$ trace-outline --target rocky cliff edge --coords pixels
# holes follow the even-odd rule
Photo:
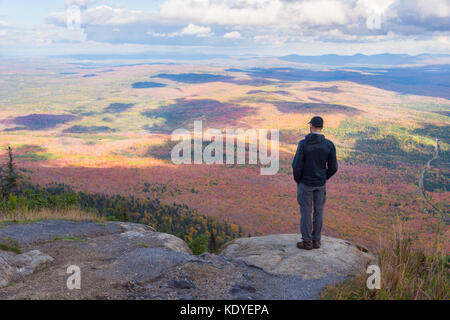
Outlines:
[[[364,249],[345,240],[323,236],[322,248],[309,251],[297,249],[296,242],[300,240],[300,234],[281,234],[237,239],[226,244],[218,255],[207,253],[195,256],[183,240],[169,234],[157,232],[151,227],[139,224],[115,222],[102,223],[51,220],[24,224],[0,224],[0,299],[296,299],[316,299],[324,286],[343,280],[364,268],[367,263],[375,258]],[[67,285],[67,280],[72,274],[67,272],[68,266],[79,266],[82,288],[70,290]]]

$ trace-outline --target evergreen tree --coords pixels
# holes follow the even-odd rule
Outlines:
[[[213,230],[211,230],[208,245],[209,252],[213,253],[217,252],[217,245],[215,235]]]
[[[10,194],[15,194],[17,190],[18,184],[18,176],[14,162],[14,160],[13,151],[11,147],[8,147],[8,161],[6,165],[6,171],[3,175],[1,181],[2,179],[1,188],[1,195],[3,199],[7,198]]]
[[[189,243],[189,246],[193,253],[193,254],[198,255],[202,253],[207,251],[207,246],[208,240],[207,235],[203,234],[198,236]]]

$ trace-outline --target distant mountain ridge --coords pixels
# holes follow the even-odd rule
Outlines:
[[[273,57],[285,61],[321,65],[341,66],[346,65],[389,65],[416,64],[425,60],[434,59],[446,58],[450,60],[450,55],[440,54],[428,54],[428,53],[416,55],[383,53],[384,54],[366,55],[360,53],[352,55],[326,54],[324,55],[304,55],[292,54],[283,56],[251,55],[240,56],[240,60]],[[70,54],[51,56],[54,58],[58,58],[80,60],[89,60],[93,61],[112,60],[170,60],[175,61],[180,60],[194,60],[198,61],[216,59],[231,59],[237,57],[233,55],[208,53],[204,53],[156,52],[142,52],[140,53],[115,53],[77,54]]]
[[[450,59],[450,55],[438,54],[421,54],[413,56],[406,54],[393,54],[387,53],[372,55],[366,55],[358,53],[353,55],[345,55],[329,54],[317,56],[306,56],[294,54],[277,57],[281,60],[302,63],[325,65],[336,65],[334,66],[362,64],[367,65],[394,65],[418,63],[427,59],[448,58]]]

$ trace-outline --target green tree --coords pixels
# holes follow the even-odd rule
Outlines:
[[[193,253],[193,254],[198,255],[202,253],[207,251],[208,240],[208,236],[205,234],[203,234],[198,236],[189,243],[189,246]]]
[[[14,160],[13,151],[11,147],[8,147],[8,159],[5,172],[2,174],[1,183],[1,195],[3,199],[7,199],[11,194],[15,194],[17,190],[18,184],[18,176],[15,165]]]

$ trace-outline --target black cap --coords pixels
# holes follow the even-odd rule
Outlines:
[[[313,117],[309,123],[310,124],[315,127],[318,128],[323,128],[323,124],[324,122],[322,118],[323,117],[318,116],[314,116],[316,117]]]

